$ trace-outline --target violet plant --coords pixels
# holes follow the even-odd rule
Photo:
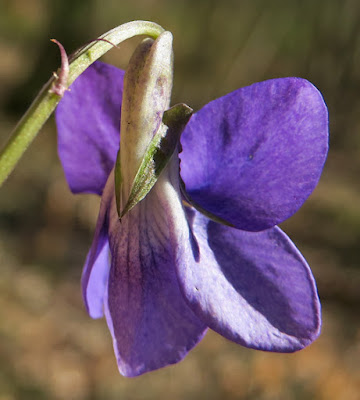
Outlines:
[[[152,23],[152,39],[145,39],[134,52],[126,72],[96,61],[75,80],[74,64],[70,64],[71,91],[56,95],[49,85],[46,95],[62,98],[56,111],[59,156],[70,188],[74,193],[95,193],[101,196],[101,204],[93,241],[85,263],[82,278],[83,296],[88,313],[94,318],[105,316],[110,330],[120,374],[134,376],[178,362],[202,339],[208,328],[237,343],[250,348],[278,352],[294,352],[310,344],[320,333],[321,320],[320,305],[314,278],[307,263],[293,243],[277,225],[295,213],[317,185],[326,158],[328,146],[328,123],[327,108],[319,91],[307,80],[296,78],[281,78],[253,84],[211,102],[194,114],[188,106],[181,104],[170,108],[173,64],[172,35]],[[109,49],[109,42],[96,42],[90,46]],[[120,40],[104,35],[105,39],[117,44]]]

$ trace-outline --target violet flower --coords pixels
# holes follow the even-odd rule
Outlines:
[[[113,171],[119,146],[120,110],[122,106],[120,164],[125,177],[124,192],[128,194],[136,171],[134,157],[142,156],[170,100],[171,83],[158,80],[146,103],[155,110],[152,118],[142,116],[131,93],[133,81],[131,75],[124,87],[124,71],[97,61],[77,79],[62,99],[56,113],[59,153],[70,188],[75,193],[96,193],[102,197],[94,239],[84,267],[82,282],[85,304],[91,317],[98,318],[105,314],[112,337],[119,370],[124,376],[135,376],[179,361],[202,339],[208,327],[230,340],[250,348],[278,352],[293,352],[310,344],[320,333],[320,305],[314,279],[307,263],[290,239],[276,226],[296,212],[317,185],[326,157],[328,144],[327,108],[319,91],[308,81],[297,78],[281,78],[258,83],[235,91],[208,104],[192,116],[181,137],[181,153],[176,150],[149,193],[119,221]],[[146,58],[155,46],[150,40],[138,52],[134,59]],[[131,136],[128,127],[141,125],[144,121],[151,132],[148,138],[141,128],[137,130],[138,138]],[[199,209],[225,223],[221,224],[200,213]],[[139,112],[139,121],[130,118]],[[166,46],[172,46],[168,35]]]

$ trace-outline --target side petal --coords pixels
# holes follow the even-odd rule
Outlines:
[[[55,115],[58,133],[58,151],[64,170],[67,181],[73,193],[92,193],[101,194],[109,174],[113,167],[119,147],[120,133],[120,118],[124,71],[100,62],[96,62],[75,80],[58,105]]]
[[[185,296],[193,311],[212,329],[229,339],[250,348],[278,352],[293,352],[310,344],[320,334],[320,305],[314,279],[306,262],[289,238],[277,227],[261,232],[246,232],[215,223],[196,211],[189,210],[189,222],[194,233],[193,240],[193,248],[197,250],[192,262],[183,263],[178,271],[179,280]]]
[[[103,195],[101,201],[99,213],[93,241],[84,265],[81,282],[84,302],[89,315],[93,318],[101,318],[103,315],[104,301],[104,297],[107,285],[110,266],[110,254],[108,236],[108,226],[107,219],[108,209],[110,205],[114,190],[113,185],[114,176],[112,172],[109,177],[107,185],[105,186]]]
[[[194,314],[186,303],[180,290],[174,265],[183,261],[177,258],[177,243],[170,240],[168,216],[171,212],[171,207],[158,192],[159,180],[148,196],[119,221],[117,216],[115,203],[111,206],[109,238],[112,257],[105,313],[110,331],[113,337],[114,348],[120,373],[126,376],[136,376],[180,361],[201,339],[207,328]],[[179,217],[185,219],[183,210]]]
[[[193,116],[182,135],[181,174],[190,198],[203,209],[225,220],[237,228],[250,231],[258,231],[274,226],[288,218],[298,210],[317,185],[326,157],[328,146],[328,123],[327,108],[319,91],[308,81],[297,78],[283,78],[258,83],[238,90],[210,103]]]

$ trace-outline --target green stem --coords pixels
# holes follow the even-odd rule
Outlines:
[[[4,182],[15,167],[20,158],[36,136],[61,99],[61,97],[51,92],[51,88],[56,80],[56,77],[52,77],[44,86],[27,111],[16,126],[9,139],[0,153],[0,185]],[[123,41],[137,35],[145,35],[155,39],[165,30],[162,27],[154,23],[146,21],[134,21],[122,25],[111,30],[100,37],[109,41],[95,41],[81,49],[75,54],[70,64],[68,86],[70,86],[81,73],[95,61],[112,48],[112,44],[117,45]]]

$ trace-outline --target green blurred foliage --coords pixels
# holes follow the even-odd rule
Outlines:
[[[69,53],[116,25],[135,19],[153,20],[174,33],[175,69],[173,103],[184,101],[196,110],[209,101],[228,92],[257,81],[284,76],[299,76],[309,80],[320,89],[329,108],[331,137],[329,157],[320,184],[303,208],[283,225],[310,263],[317,280],[324,313],[324,324],[322,337],[307,349],[293,355],[266,354],[241,348],[212,333],[181,364],[134,379],[125,379],[118,374],[105,321],[90,321],[83,308],[79,286],[82,265],[91,240],[100,200],[91,196],[73,196],[69,193],[56,153],[56,134],[53,119],[48,123],[1,190],[0,203],[0,400],[25,399],[68,399],[81,400],[110,399],[292,399],[357,400],[360,392],[360,328],[359,317],[360,295],[360,156],[360,2],[355,0],[225,0],[216,2],[212,0],[134,0],[130,2],[114,0],[0,0],[0,145],[5,142],[17,120],[59,64],[58,49],[48,40],[54,37],[63,43]],[[138,40],[132,40],[105,56],[104,60],[124,68]]]

